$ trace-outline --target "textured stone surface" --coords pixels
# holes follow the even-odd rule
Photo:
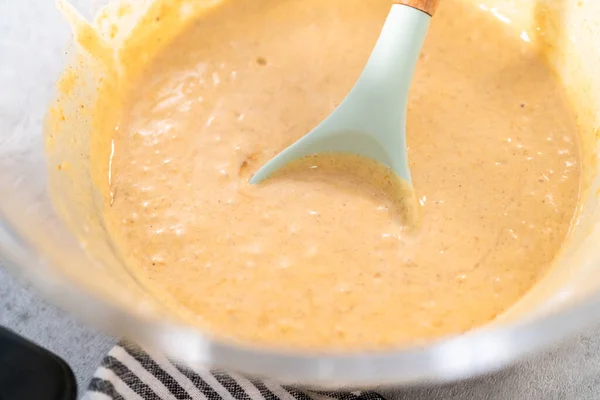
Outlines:
[[[0,266],[0,324],[35,342],[59,355],[68,362],[76,375],[80,391],[84,388],[104,354],[109,350],[115,340],[95,330],[84,325],[61,310],[48,303],[38,295],[30,288],[18,281],[7,271]]]

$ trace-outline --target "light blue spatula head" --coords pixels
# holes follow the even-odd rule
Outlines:
[[[250,183],[255,184],[267,178],[274,172],[293,160],[312,154],[338,152],[356,154],[370,158],[392,169],[398,177],[410,184],[411,180],[406,149],[406,113],[409,89],[416,65],[428,28],[431,17],[424,11],[405,5],[395,4],[390,11],[374,49],[363,71],[355,85],[340,105],[321,123],[306,135],[291,145],[259,169],[250,179]]]

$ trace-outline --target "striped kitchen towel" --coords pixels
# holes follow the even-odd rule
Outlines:
[[[126,342],[122,342],[112,348],[96,371],[84,396],[83,400],[203,400],[316,400],[386,400],[376,392],[347,391],[337,392],[307,390],[282,385],[269,381],[252,380],[237,374],[205,369],[191,371],[172,362],[164,357],[148,354],[138,347]]]

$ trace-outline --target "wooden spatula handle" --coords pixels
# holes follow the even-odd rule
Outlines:
[[[440,0],[395,0],[394,2],[398,4],[403,4],[415,8],[424,12],[432,16],[434,13]]]

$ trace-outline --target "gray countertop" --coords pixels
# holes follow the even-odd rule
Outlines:
[[[105,354],[111,347],[115,340],[92,328],[86,326],[64,312],[58,309],[41,298],[29,287],[16,279],[0,265],[0,324],[37,343],[59,355],[69,363],[77,378],[79,389],[85,388],[89,379]]]
[[[534,358],[496,374],[450,385],[388,390],[381,392],[394,400],[460,400],[464,399],[503,400],[600,400],[600,325],[585,332]],[[74,370],[80,389],[84,388],[104,354],[110,349],[115,340],[85,325],[43,300],[27,286],[19,282],[0,266],[0,325],[5,326],[34,341],[64,358]]]

